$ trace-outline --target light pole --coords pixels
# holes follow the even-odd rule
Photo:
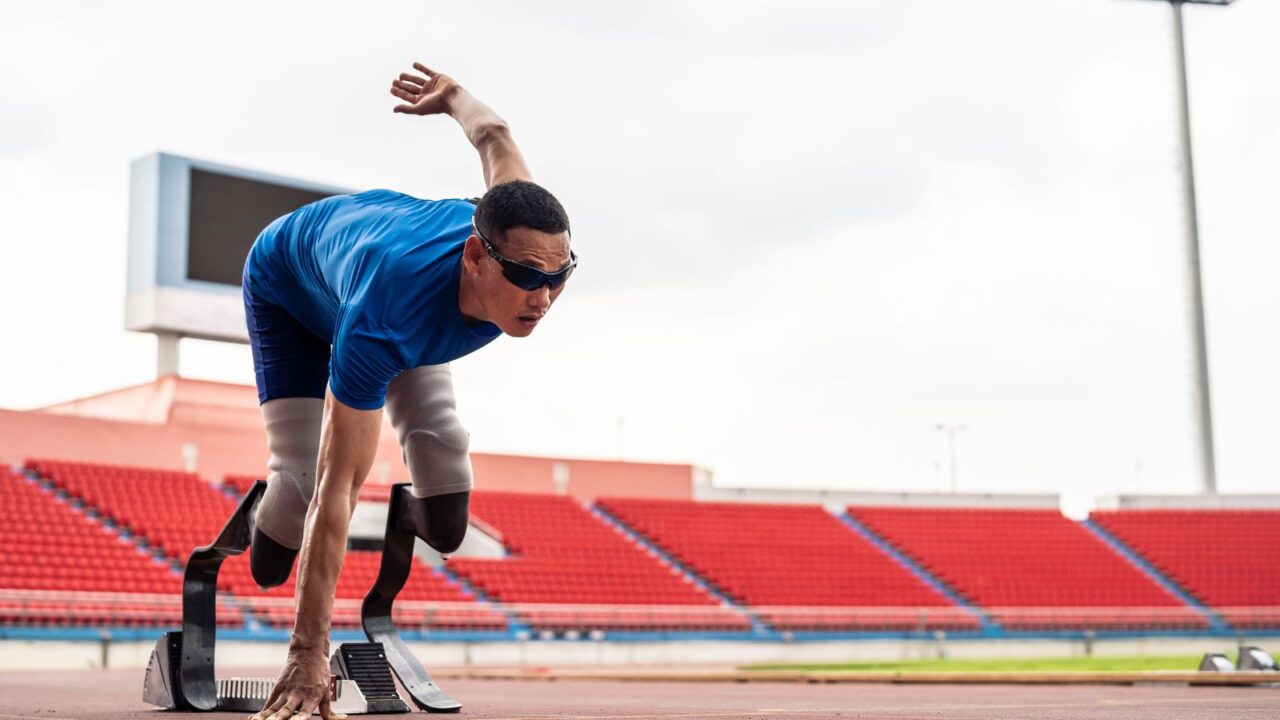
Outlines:
[[[1192,156],[1188,95],[1182,14],[1183,3],[1218,5],[1229,5],[1235,0],[1158,0],[1171,4],[1175,39],[1175,67],[1179,97],[1179,128],[1181,176],[1183,193],[1187,291],[1190,305],[1190,328],[1194,350],[1195,380],[1192,393],[1197,425],[1198,450],[1202,490],[1210,494],[1216,494],[1216,476],[1207,352],[1200,266],[1197,214]]]
[[[957,492],[958,484],[958,480],[956,444],[956,434],[967,429],[967,425],[962,424],[956,425],[951,425],[940,423],[936,423],[935,429],[946,434],[948,439],[949,454],[950,488],[953,494]]]

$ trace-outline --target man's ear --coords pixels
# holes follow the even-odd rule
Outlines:
[[[478,236],[473,234],[465,241],[463,253],[463,258],[464,270],[469,273],[474,274],[479,273],[479,266],[486,253]]]

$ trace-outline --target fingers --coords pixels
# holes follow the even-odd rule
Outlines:
[[[391,87],[390,91],[392,95],[406,101],[408,104],[397,105],[392,112],[401,113],[408,113],[414,110],[414,104],[418,99],[416,95],[410,93],[395,87]]]
[[[414,62],[413,66],[421,75],[409,73],[402,73],[391,84],[390,93],[405,103],[392,108],[394,113],[425,114],[433,114],[437,109],[427,110],[428,101],[437,91],[438,79],[442,76],[420,63]],[[256,720],[267,720],[263,718]]]
[[[333,711],[331,707],[331,696],[326,692],[322,697],[319,706],[319,711],[323,720],[345,720],[347,715]]]
[[[288,697],[287,701],[270,717],[270,720],[288,720],[295,715],[295,711],[302,703],[302,697],[292,692]]]
[[[267,717],[267,720],[290,720],[296,713],[295,711],[303,704],[303,697],[295,693],[291,693],[283,704],[273,713]]]
[[[310,717],[314,713],[319,701],[308,701],[301,706],[295,716],[299,720],[303,720]]]
[[[428,87],[416,85],[398,80],[392,81],[392,87],[408,94],[409,97],[417,97],[429,93],[430,89]]]
[[[411,102],[417,101],[421,91],[415,91],[412,87],[399,82],[400,81],[393,81],[391,89],[391,94],[404,100]]]
[[[281,707],[284,701],[285,697],[282,691],[282,684],[277,683],[263,708],[259,712],[249,716],[248,720],[264,720]]]
[[[314,700],[309,700],[303,695],[292,693],[283,699],[278,699],[270,704],[257,714],[250,716],[248,720],[304,720],[308,718],[319,708],[321,716],[327,720],[346,720],[346,714],[333,712],[330,705],[330,700],[327,692],[322,692],[319,698]]]
[[[420,87],[424,86],[430,81],[427,79],[407,73],[402,73],[399,77],[399,82]]]
[[[328,692],[324,692],[318,700],[309,700],[303,703],[292,717],[296,720],[304,720],[312,715],[318,709],[321,716],[325,720],[345,720],[347,716],[341,713],[337,713],[332,711],[330,698]]]

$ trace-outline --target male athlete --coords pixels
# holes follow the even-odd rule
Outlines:
[[[557,298],[578,261],[569,246],[569,222],[560,202],[534,182],[504,120],[449,77],[415,63],[418,74],[405,73],[392,83],[391,93],[402,101],[395,113],[453,116],[480,155],[487,191],[481,199],[426,201],[384,189],[324,199],[274,221],[260,234],[246,261],[243,285],[247,321],[270,453],[268,486],[256,514],[250,554],[253,578],[265,588],[285,583],[299,551],[296,618],[286,664],[266,705],[252,720],[282,720],[319,711],[326,720],[342,717],[331,712],[328,699],[330,619],[356,498],[373,462],[385,406],[412,479],[412,494],[429,524],[427,543],[444,554],[458,549],[465,531],[472,482],[467,433],[457,419],[449,363],[482,347],[500,335],[529,336]]]

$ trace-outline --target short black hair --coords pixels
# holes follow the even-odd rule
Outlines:
[[[522,180],[513,180],[493,186],[477,201],[474,220],[481,233],[497,246],[505,245],[505,232],[512,227],[525,227],[543,232],[555,234],[570,231],[569,220],[563,206],[550,192],[533,182]]]

